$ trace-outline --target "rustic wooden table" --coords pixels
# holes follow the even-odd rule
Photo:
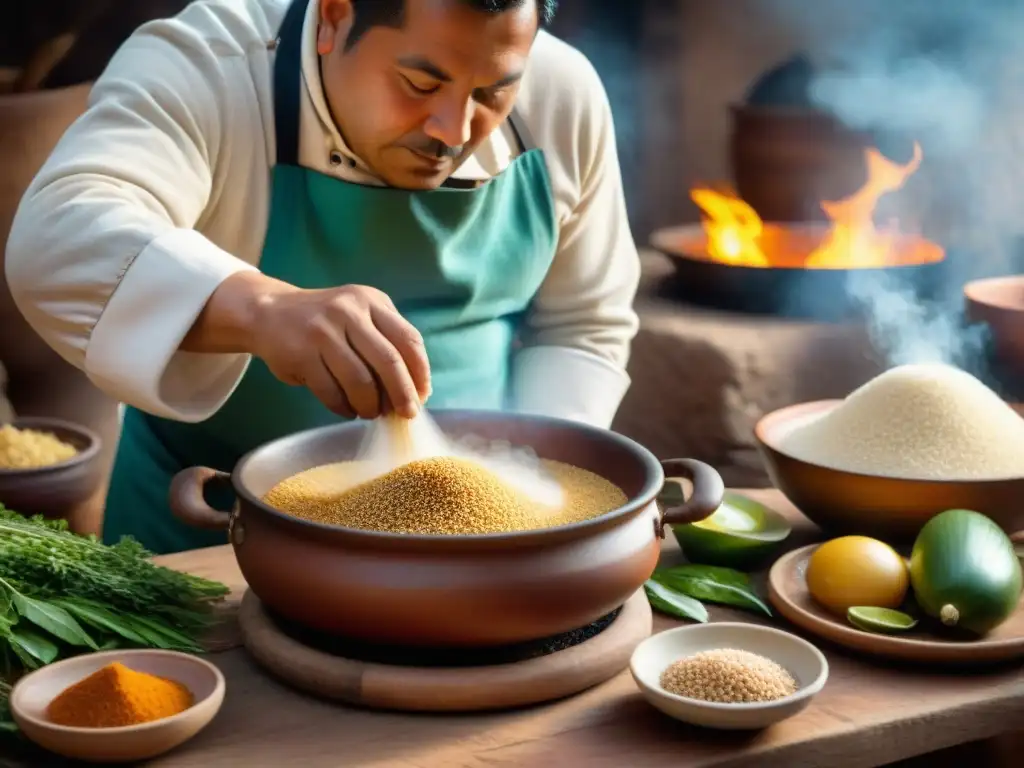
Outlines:
[[[306,768],[351,765],[372,768],[477,768],[501,766],[579,766],[619,768],[816,768],[863,768],[879,766],[1019,730],[1024,714],[1024,670],[1020,665],[967,674],[952,674],[884,664],[823,645],[832,670],[826,687],[803,713],[761,733],[717,733],[689,727],[661,715],[644,702],[627,670],[603,685],[561,702],[502,714],[428,716],[362,711],[304,696],[270,678],[238,647],[210,654],[229,681],[225,705],[215,721],[189,744],[149,765],[173,768],[246,765],[271,766],[291,761]],[[163,564],[229,583],[237,599],[245,587],[229,546],[162,557]],[[815,540],[819,534],[775,491],[747,491],[795,520],[793,547]],[[998,747],[991,746],[926,758],[922,765],[971,764],[993,766]],[[760,620],[750,614],[711,607],[712,620]],[[674,542],[666,542],[663,562],[670,563],[681,556]],[[673,620],[657,615],[655,632],[678,625]],[[236,642],[229,623],[224,645]]]

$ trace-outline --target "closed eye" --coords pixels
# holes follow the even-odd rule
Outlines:
[[[429,95],[437,91],[441,86],[437,85],[427,88],[423,88],[418,86],[407,77],[404,75],[401,76],[406,85],[414,94],[421,95]]]

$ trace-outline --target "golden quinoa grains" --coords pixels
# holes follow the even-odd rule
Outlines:
[[[322,480],[332,471],[336,476],[345,472],[345,464],[317,467],[284,480],[269,491],[262,500],[270,506],[297,517],[317,522],[359,529],[414,534],[477,534],[532,530],[588,519],[623,505],[628,498],[616,485],[586,470],[557,462],[542,462],[564,489],[563,504],[557,508],[545,507],[516,490],[479,463],[463,458],[438,457],[414,461],[340,493]]]
[[[0,469],[29,469],[53,465],[70,459],[78,454],[77,448],[48,432],[18,428],[10,424],[0,425]]]
[[[795,693],[798,686],[792,675],[777,663],[753,653],[734,649],[716,649],[695,654],[677,661],[667,667],[661,675],[660,684],[666,691],[681,696],[715,703],[748,703],[773,701]]]

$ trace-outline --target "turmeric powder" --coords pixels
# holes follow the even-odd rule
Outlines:
[[[105,728],[135,725],[165,718],[180,713],[193,705],[193,697],[188,688],[178,682],[133,670],[118,662],[114,662],[100,669],[77,683],[70,686],[52,700],[47,709],[48,718],[55,724],[72,727]]]

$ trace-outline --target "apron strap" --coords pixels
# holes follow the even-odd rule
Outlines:
[[[520,148],[520,152],[524,154],[536,148],[536,144],[530,132],[517,108],[513,107],[508,119],[512,131],[516,137]]]
[[[279,29],[274,67],[274,112],[276,143],[276,161],[278,165],[298,165],[300,105],[302,78],[301,51],[303,23],[309,0],[292,0]]]
[[[309,0],[292,0],[279,29],[274,66],[274,113],[276,144],[276,164],[298,166],[298,157],[300,126],[300,105],[302,82],[302,36],[304,21]],[[519,145],[522,154],[536,148],[531,134],[517,110],[513,108],[508,120]]]

